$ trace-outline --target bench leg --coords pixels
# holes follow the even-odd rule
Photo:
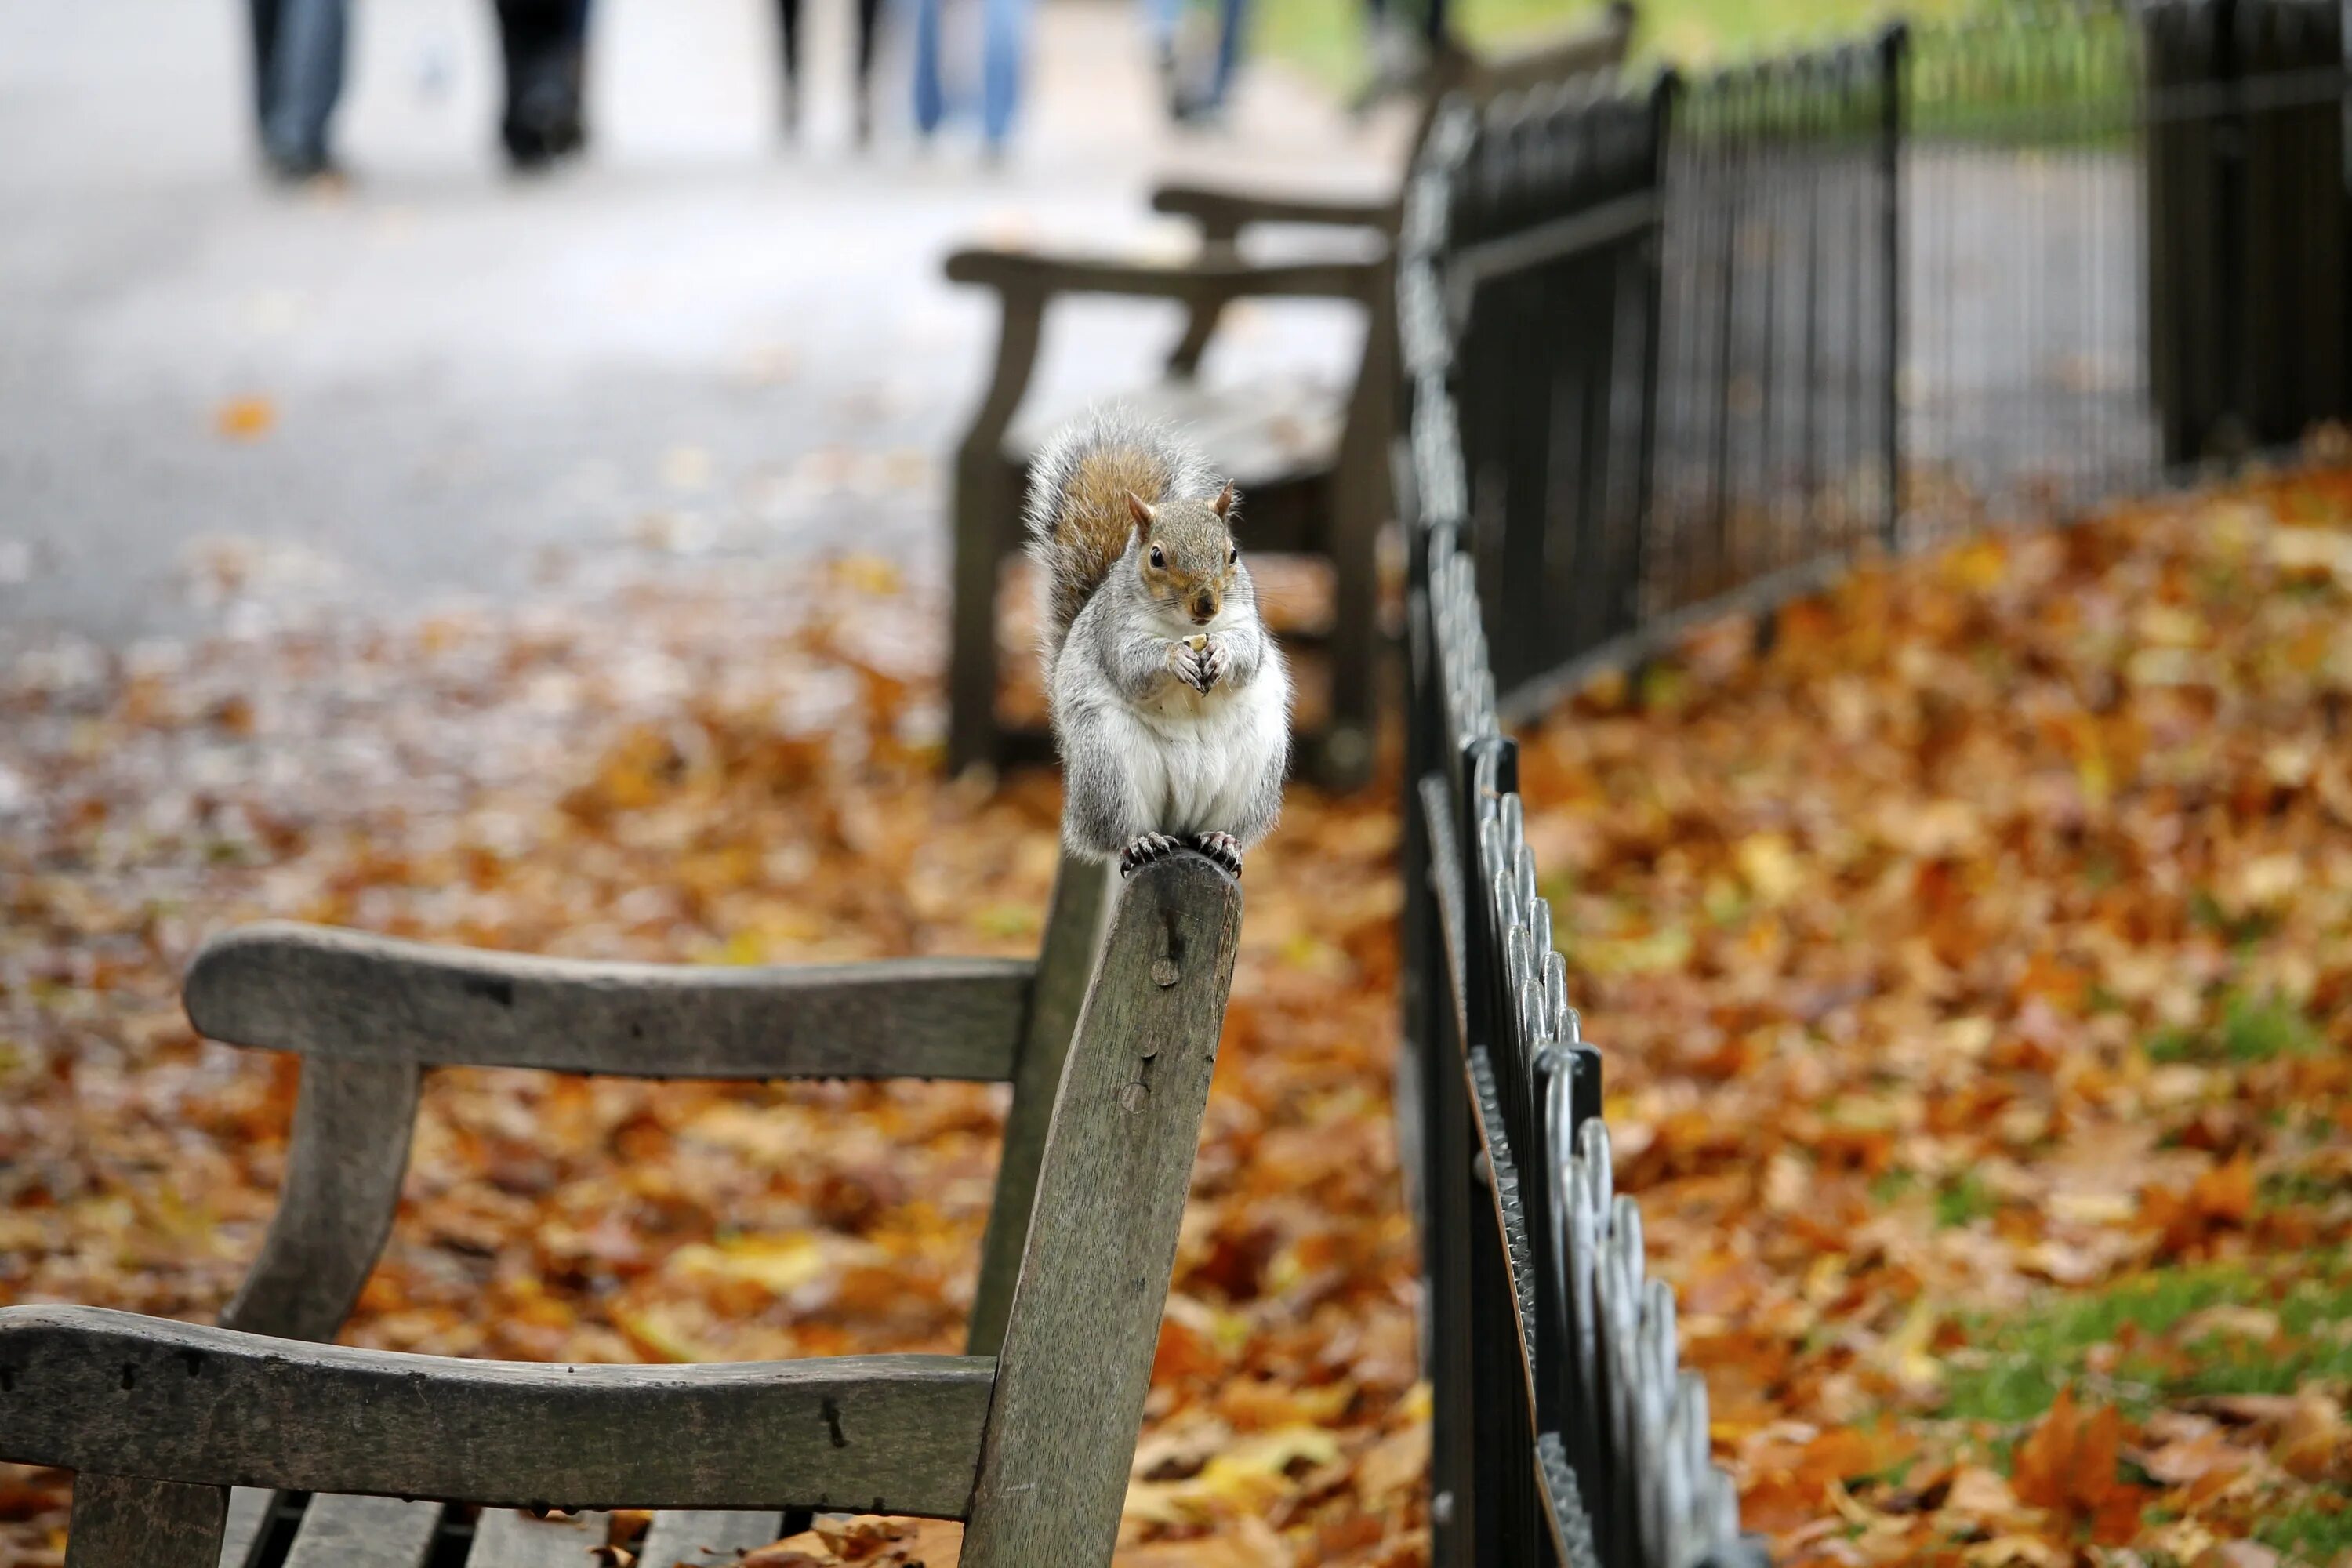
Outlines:
[[[83,1472],[75,1478],[66,1568],[217,1568],[227,1507],[226,1490],[218,1487],[184,1485]]]

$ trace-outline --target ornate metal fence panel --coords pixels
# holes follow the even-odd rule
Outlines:
[[[1540,1563],[1664,1566],[1760,1560],[1709,1457],[1705,1386],[1677,1367],[1672,1292],[1646,1276],[1638,1206],[1612,1190],[1597,1051],[1582,1040],[1530,853],[1506,717],[1534,712],[1597,672],[1666,650],[1687,626],[1740,606],[1764,612],[1866,555],[2011,517],[2053,517],[2155,482],[2181,464],[2279,445],[2352,409],[2352,175],[2343,16],[2336,0],[2088,0],[1864,40],[1637,92],[1595,80],[1444,113],[1410,180],[1398,260],[1399,342],[1410,422],[1398,465],[1411,562],[1405,859],[1405,1079],[1426,1262],[1428,1359],[1433,1391],[1433,1532],[1439,1568]]]
[[[1400,271],[1401,348],[1409,384],[1412,553],[1406,914],[1408,1028],[1420,1077],[1431,1371],[1435,1394],[1432,1512],[1438,1564],[1662,1564],[1662,1568],[1762,1560],[1738,1535],[1735,1494],[1709,1458],[1705,1385],[1677,1367],[1672,1291],[1647,1277],[1638,1208],[1612,1189],[1597,1051],[1581,1041],[1523,826],[1513,743],[1500,733],[1478,552],[1494,546],[1492,574],[1530,572],[1510,523],[1541,533],[1565,510],[1575,565],[1624,584],[1622,546],[1609,534],[1608,448],[1628,427],[1608,416],[1621,356],[1653,353],[1655,202],[1627,202],[1654,179],[1664,92],[1643,99],[1501,103],[1481,122],[1460,110],[1433,136],[1410,189]],[[1560,473],[1473,434],[1455,387],[1485,381],[1480,409],[1523,436],[1561,434]],[[1622,312],[1612,322],[1563,327],[1542,317],[1574,306],[1573,282],[1600,287]],[[1545,413],[1518,424],[1515,399],[1531,396]],[[1559,657],[1532,635],[1520,658]],[[1537,615],[1547,600],[1514,601]]]

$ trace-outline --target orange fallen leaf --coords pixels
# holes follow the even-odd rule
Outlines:
[[[215,410],[215,426],[216,433],[227,439],[245,441],[257,440],[266,436],[275,427],[277,414],[273,402],[266,396],[244,395],[226,399]]]

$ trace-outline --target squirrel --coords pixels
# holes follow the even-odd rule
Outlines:
[[[1032,553],[1045,579],[1041,657],[1052,721],[1065,769],[1064,841],[1073,852],[1098,860],[1118,859],[1123,874],[1188,846],[1238,877],[1244,851],[1268,834],[1278,815],[1288,757],[1291,688],[1283,657],[1261,621],[1253,584],[1232,533],[1237,497],[1194,450],[1161,426],[1113,408],[1078,419],[1051,437],[1034,463],[1026,514]]]

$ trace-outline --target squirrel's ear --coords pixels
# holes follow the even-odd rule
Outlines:
[[[1230,479],[1212,504],[1213,510],[1221,520],[1227,516],[1236,498],[1234,485]]]
[[[1126,497],[1132,520],[1139,530],[1147,530],[1152,526],[1155,521],[1154,510],[1138,495],[1130,490]]]

